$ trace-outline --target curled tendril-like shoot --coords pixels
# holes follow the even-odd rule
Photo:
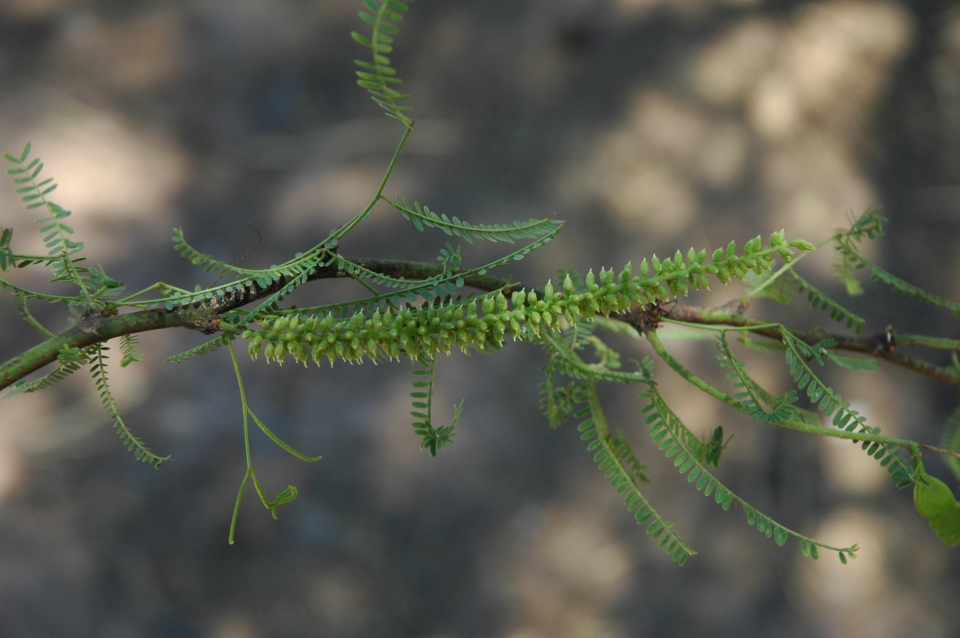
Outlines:
[[[252,479],[258,495],[265,508],[270,511],[273,518],[277,519],[277,508],[296,499],[298,493],[295,486],[290,485],[285,489],[273,500],[267,498],[257,478],[253,467],[249,436],[249,418],[253,419],[257,426],[279,447],[295,457],[306,462],[318,462],[322,457],[309,457],[299,452],[284,442],[265,426],[249,407],[247,402],[242,378],[237,360],[232,345],[227,343],[238,383],[243,417],[243,427],[246,467],[236,500],[228,537],[229,544],[233,545],[240,506],[245,489],[248,480]]]

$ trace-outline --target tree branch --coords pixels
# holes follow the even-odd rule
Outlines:
[[[242,292],[230,291],[224,295],[187,308],[145,310],[112,316],[105,316],[95,312],[88,312],[71,328],[0,365],[0,390],[55,361],[63,348],[81,348],[125,335],[161,329],[181,327],[212,334],[220,331],[219,325],[221,314],[270,296],[287,284],[286,279],[282,277],[263,289],[257,285]],[[895,352],[896,337],[891,331],[870,337],[793,333],[811,345],[828,338],[836,339],[838,349],[866,354],[895,364],[955,386],[960,386],[960,371],[953,368],[940,366]],[[765,322],[742,315],[745,305],[739,303],[734,307],[707,308],[673,303],[663,315],[669,318],[702,325],[759,326]],[[361,259],[354,262],[372,271],[392,277],[421,280],[442,274],[444,268],[441,264],[385,259]],[[484,291],[520,288],[519,282],[490,275],[465,277],[464,285]],[[335,266],[327,266],[318,269],[307,278],[312,280],[348,277],[347,273]],[[752,332],[780,341],[778,328],[759,327]],[[627,313],[612,317],[629,323],[637,318]]]

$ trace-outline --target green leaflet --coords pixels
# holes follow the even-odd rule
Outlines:
[[[81,355],[73,360],[63,361],[51,372],[30,382],[23,379],[14,384],[4,398],[8,399],[21,394],[32,393],[48,388],[72,374],[91,362],[96,352],[95,346],[90,346],[77,353]]]
[[[422,207],[416,201],[412,208],[408,201],[397,196],[394,201],[389,201],[390,205],[401,213],[404,218],[413,223],[421,232],[425,227],[442,229],[446,234],[460,237],[472,244],[474,239],[496,242],[514,243],[514,239],[532,239],[553,231],[560,223],[551,218],[533,219],[527,222],[516,221],[511,225],[495,225],[480,224],[474,225],[466,221],[462,221],[456,217],[448,218],[445,214],[438,215],[426,206]]]
[[[575,396],[578,385],[575,380],[562,387],[556,387],[555,376],[557,372],[555,363],[551,360],[551,364],[543,368],[546,379],[540,386],[540,409],[548,419],[551,428],[557,428],[563,421],[571,416],[576,406]]]
[[[359,69],[356,73],[358,78],[357,84],[368,91],[372,99],[385,111],[387,115],[400,121],[410,129],[414,122],[405,114],[411,107],[398,104],[403,100],[407,99],[410,95],[400,93],[394,87],[402,83],[395,69],[390,66],[390,60],[386,55],[392,52],[392,45],[394,38],[399,32],[399,23],[402,19],[401,14],[408,10],[408,5],[398,0],[363,0],[368,11],[360,11],[358,16],[372,28],[369,37],[355,31],[350,34],[356,42],[370,50],[371,61],[354,60]]]
[[[113,420],[115,429],[121,440],[128,450],[133,452],[136,460],[148,463],[159,469],[164,462],[171,460],[171,456],[161,457],[155,454],[138,438],[133,434],[120,415],[119,410],[112,396],[109,386],[106,364],[107,357],[105,353],[109,348],[99,344],[93,347],[92,364],[90,370],[103,404]]]
[[[122,358],[120,363],[121,367],[125,367],[131,363],[141,361],[144,357],[139,337],[135,335],[125,335],[121,337],[121,347]]]
[[[254,317],[307,280],[317,269],[332,262],[327,240],[304,253],[299,253],[292,259],[280,265],[265,269],[244,269],[221,262],[191,247],[185,240],[181,229],[176,228],[172,239],[176,250],[193,264],[203,268],[205,272],[214,272],[220,275],[229,274],[236,276],[238,280],[192,292],[184,291],[166,295],[160,299],[153,299],[137,302],[138,306],[156,308],[162,305],[167,309],[196,307],[212,301],[218,303],[225,297],[242,294],[248,290],[265,290],[282,280],[286,284],[254,311]],[[166,286],[158,284],[162,292]]]
[[[648,466],[640,462],[622,433],[619,430],[616,435],[611,437],[611,446],[624,469],[635,486],[639,486],[639,483],[649,483],[650,479],[644,474],[648,470]]]
[[[23,319],[37,330],[42,335],[49,338],[55,335],[47,329],[34,318],[27,304],[27,296],[16,291],[14,294],[16,306],[19,313]]]
[[[822,365],[829,356],[829,342],[811,346],[796,338],[785,327],[781,327],[784,343],[787,347],[785,357],[791,375],[797,384],[798,390],[805,390],[810,401],[828,418],[833,416],[832,425],[847,432],[879,434],[879,429],[868,426],[864,417],[850,408],[850,404],[819,379],[808,362],[815,361]],[[912,469],[900,454],[899,449],[885,443],[863,441],[862,448],[886,468],[893,482],[901,489],[915,482],[916,478]]]
[[[194,265],[202,268],[204,272],[212,272],[219,275],[232,274],[241,279],[255,279],[265,277],[271,277],[281,269],[290,266],[303,258],[299,256],[293,262],[289,262],[278,268],[266,269],[245,269],[217,260],[213,257],[197,250],[188,244],[181,228],[174,228],[172,240],[175,251]]]
[[[917,511],[926,519],[938,537],[948,545],[953,545],[960,542],[960,504],[954,496],[950,488],[943,482],[925,473],[921,464],[917,469],[918,479],[914,485],[914,500]]]
[[[44,262],[52,267],[52,282],[62,281],[72,283],[79,287],[86,301],[91,305],[95,305],[88,287],[89,270],[76,264],[84,259],[78,256],[84,247],[83,242],[71,240],[74,230],[65,221],[72,213],[46,198],[58,187],[51,177],[37,181],[44,166],[39,158],[30,159],[31,145],[27,142],[19,156],[4,154],[5,159],[14,166],[6,171],[12,178],[17,194],[28,210],[42,210],[45,215],[35,220],[40,226],[39,231],[47,251],[47,256],[44,260],[38,256],[25,259],[16,265],[21,266]],[[4,271],[13,263],[13,254],[8,245],[12,237],[12,229],[3,229],[0,234],[0,265]]]
[[[853,222],[849,231],[841,231],[835,237],[838,254],[837,272],[842,281],[846,284],[849,292],[859,294],[863,292],[852,273],[857,269],[866,268],[874,281],[887,285],[896,291],[925,303],[949,310],[960,318],[960,303],[947,299],[924,290],[897,277],[860,255],[857,247],[864,237],[870,239],[883,234],[882,222],[886,220],[878,215],[879,209],[871,208]]]
[[[650,436],[667,458],[672,458],[681,475],[685,475],[688,483],[692,484],[708,498],[712,494],[715,502],[727,511],[734,503],[742,508],[749,524],[782,546],[790,536],[800,540],[803,555],[814,558],[818,558],[818,548],[837,552],[839,558],[844,565],[851,558],[856,558],[857,544],[842,548],[830,546],[798,533],[776,522],[750,505],[724,485],[706,469],[712,445],[700,442],[668,406],[657,390],[655,385],[651,385],[649,390],[639,396],[650,400],[643,410],[646,415],[645,424],[650,426]],[[722,442],[722,427],[714,432]]]
[[[760,341],[750,338],[746,334],[742,334],[738,337],[737,341],[749,349],[752,350],[765,353],[782,352],[786,349],[782,342],[774,341]]]
[[[852,371],[874,371],[879,369],[879,364],[876,359],[851,357],[839,355],[832,351],[826,351],[824,356],[838,365]]]
[[[582,386],[584,398],[589,406],[587,412],[591,417],[581,423],[579,429],[583,441],[589,442],[587,449],[591,451],[596,450],[594,460],[611,480],[611,485],[619,493],[626,492],[625,503],[640,525],[646,525],[646,531],[678,564],[683,565],[691,555],[697,554],[672,529],[673,523],[663,519],[639,490],[637,473],[625,466],[621,451],[628,448],[624,440],[617,444],[611,435],[600,405],[594,384],[590,381]],[[629,456],[635,459],[631,451]]]
[[[734,387],[741,390],[734,396],[744,411],[753,418],[763,423],[770,423],[777,424],[793,417],[795,410],[791,404],[798,400],[795,392],[791,391],[781,397],[775,398],[759,386],[746,372],[744,364],[736,359],[727,341],[725,332],[721,332],[717,341],[716,346],[720,353],[716,357],[722,367],[733,371],[727,374],[728,378],[732,379]],[[764,403],[770,407],[769,412],[763,408]]]
[[[838,254],[834,269],[839,280],[844,284],[848,295],[853,296],[862,295],[864,291],[855,275],[855,271],[860,267],[857,258],[858,257],[854,244],[861,242],[865,238],[872,240],[883,233],[882,223],[886,220],[879,215],[879,208],[869,208],[858,218],[851,218],[851,225],[849,230],[838,231],[834,237]]]
[[[195,356],[207,354],[227,344],[237,336],[231,333],[224,333],[215,338],[195,347],[167,358],[163,363],[180,363]]]
[[[925,303],[949,310],[960,318],[960,304],[924,290],[895,276],[864,258],[858,256],[859,263],[869,270],[873,279],[888,286],[901,293]]]
[[[861,333],[865,320],[849,310],[797,274],[793,268],[786,267],[776,272],[758,277],[749,277],[748,281],[751,285],[746,297],[759,296],[769,298],[776,302],[784,305],[789,304],[797,293],[803,294],[810,305],[819,310],[829,311],[830,318],[840,323],[845,323],[847,329],[854,329],[857,334]]]
[[[456,426],[462,409],[463,402],[454,405],[454,415],[450,426],[434,427],[432,420],[432,405],[434,381],[436,368],[436,361],[433,357],[420,359],[421,368],[416,368],[410,372],[416,379],[413,383],[413,390],[411,394],[413,410],[410,415],[416,419],[412,424],[415,432],[421,439],[420,449],[428,451],[434,458],[438,451],[452,444]]]
[[[815,287],[791,270],[790,275],[790,285],[794,286],[799,294],[806,293],[807,301],[815,308],[822,310],[828,310],[831,319],[839,323],[845,323],[847,329],[852,329],[860,335],[866,320],[852,312]]]
[[[5,272],[12,267],[17,265],[10,246],[12,239],[14,229],[0,227],[0,270]]]

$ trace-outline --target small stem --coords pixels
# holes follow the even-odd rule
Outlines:
[[[866,441],[882,443],[902,447],[908,450],[916,449],[919,444],[914,441],[865,432],[857,433],[823,427],[819,427],[792,420],[786,420],[776,423],[770,423],[776,426],[808,433],[855,441]],[[699,378],[677,361],[665,348],[654,331],[650,331],[646,333],[648,341],[658,355],[679,375],[699,389],[727,405],[741,412],[746,413],[744,408],[731,397]]]
[[[160,282],[158,282],[138,292],[123,298],[114,301],[113,304],[117,306],[121,306],[125,305],[130,301],[136,298],[144,295],[155,290],[161,290],[166,285]]]
[[[232,518],[228,540],[230,545],[234,544],[234,535],[239,512],[240,505],[248,478],[252,477],[259,490],[253,470],[252,463],[249,440],[248,415],[249,410],[247,405],[243,383],[237,360],[231,343],[227,343],[237,378],[241,400],[243,415],[243,424],[244,440],[246,460],[246,471],[239,490]]]
[[[729,326],[707,325],[683,321],[664,317],[662,322],[703,330],[710,330],[720,332],[746,332],[772,328],[779,329],[780,323],[762,323],[752,324],[748,326],[737,326],[733,327]]]
[[[248,471],[252,471],[252,464],[249,440],[248,418],[249,410],[245,395],[245,392],[237,359],[231,343],[227,341],[227,346],[231,356],[232,363],[237,377],[243,413],[243,423],[244,439],[247,467]]]
[[[375,296],[379,296],[380,292],[373,288],[365,282],[360,278],[353,274],[348,271],[349,276],[356,281],[361,285],[369,292]]]
[[[241,483],[236,500],[228,538],[228,543],[233,546],[234,543],[235,531],[241,502],[247,481],[251,475],[251,471],[249,469],[244,473],[244,477]]]
[[[838,236],[835,234],[816,245],[814,249],[809,251],[805,251],[790,262],[785,264],[768,278],[764,283],[740,298],[743,302],[758,294],[770,286],[785,273],[790,270],[799,262],[823,246],[836,240]]]
[[[695,375],[685,367],[668,352],[660,340],[655,331],[647,331],[645,336],[658,356],[662,359],[676,372],[682,377],[699,389],[720,401],[742,412],[741,406],[731,397],[701,379]]]
[[[396,149],[375,195],[365,209],[346,224],[330,236],[340,240],[368,215],[381,197],[383,191],[391,175],[400,154],[412,130],[412,124],[405,128],[403,135]]]
[[[917,446],[920,448],[929,450],[937,453],[954,457],[960,459],[960,453],[947,449],[922,443],[917,443]]]
[[[53,302],[77,302],[81,301],[86,297],[80,296],[73,296],[55,295],[37,292],[22,288],[0,278],[0,289],[6,289],[12,292],[22,294],[27,297],[47,300]]]

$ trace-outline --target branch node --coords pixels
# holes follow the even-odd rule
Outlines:
[[[655,303],[648,303],[641,309],[636,306],[623,315],[624,320],[642,334],[654,331],[659,327],[662,318],[669,315],[678,302],[675,299],[670,301],[659,300]]]
[[[890,325],[886,330],[872,339],[874,349],[880,356],[887,357],[894,352],[896,345],[896,333]]]

